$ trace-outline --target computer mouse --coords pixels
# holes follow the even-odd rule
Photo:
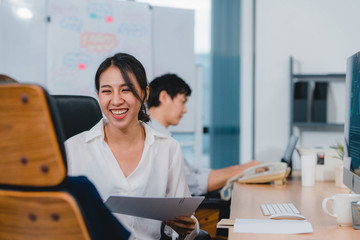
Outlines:
[[[306,220],[306,217],[300,214],[292,213],[282,213],[278,214],[274,214],[268,217],[271,219],[278,220],[288,219],[286,220]]]

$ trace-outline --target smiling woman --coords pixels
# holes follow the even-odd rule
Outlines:
[[[112,194],[132,196],[171,197],[185,197],[190,195],[185,178],[183,167],[183,159],[179,144],[172,138],[160,134],[145,124],[149,119],[144,105],[147,99],[149,89],[144,68],[140,62],[132,56],[124,53],[120,53],[106,59],[99,67],[95,77],[95,83],[102,112],[106,118],[102,120],[89,130],[74,136],[65,142],[68,158],[69,175],[86,175],[94,184],[104,201]],[[171,234],[173,229],[181,239],[194,239],[199,232],[197,220],[192,216],[180,216],[175,220],[166,221],[166,231],[162,232],[161,222],[153,220],[114,213],[126,228],[132,232],[131,239],[160,239],[164,232]]]
[[[129,55],[125,54],[116,54],[114,57],[108,58],[100,65],[98,70],[95,76],[95,86],[98,93],[99,101],[101,101],[101,96],[106,95],[111,97],[118,96],[114,94],[122,94],[118,97],[126,96],[131,91],[130,97],[135,97],[139,101],[141,105],[138,111],[138,116],[141,121],[145,122],[149,122],[149,117],[146,112],[146,108],[144,103],[147,98],[149,89],[148,87],[145,70],[141,63],[136,59]],[[102,109],[105,115],[104,109]],[[118,89],[113,89],[116,87]],[[132,62],[130,60],[131,58]]]

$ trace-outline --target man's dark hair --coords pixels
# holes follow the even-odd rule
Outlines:
[[[148,106],[148,108],[155,107],[156,107],[160,105],[159,98],[160,93],[164,90],[169,94],[173,100],[175,96],[179,94],[185,94],[186,96],[190,96],[191,94],[191,89],[189,85],[181,78],[175,74],[165,74],[161,76],[154,79],[150,84],[150,92],[149,97],[147,102]]]

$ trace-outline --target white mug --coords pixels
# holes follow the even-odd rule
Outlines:
[[[352,221],[351,204],[352,201],[360,201],[360,195],[358,194],[335,194],[330,197],[325,198],[322,203],[322,205],[323,211],[331,217],[336,219],[336,222],[341,226],[351,226],[353,225]],[[327,202],[332,199],[332,211],[329,211],[327,207]]]

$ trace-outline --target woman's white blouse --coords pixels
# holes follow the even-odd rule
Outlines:
[[[180,147],[177,141],[170,137],[160,134],[145,124],[141,124],[145,129],[146,135],[143,153],[140,161],[136,169],[126,178],[109,147],[104,140],[104,127],[107,121],[103,119],[91,129],[74,136],[65,142],[68,166],[68,174],[72,176],[77,176],[84,175],[93,183],[104,201],[108,198],[110,194],[117,194],[133,196],[174,197],[190,196],[190,194],[185,177],[183,167],[183,158]],[[119,220],[132,234],[131,239],[160,239],[160,234],[161,222],[159,221],[120,214],[114,214]]]

